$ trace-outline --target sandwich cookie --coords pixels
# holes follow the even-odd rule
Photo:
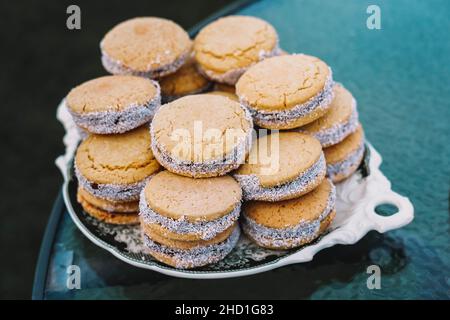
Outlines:
[[[319,141],[312,136],[296,132],[282,132],[260,137],[253,145],[245,164],[235,171],[234,176],[242,187],[245,200],[277,201],[295,198],[309,192],[320,184],[323,180],[326,174],[326,165],[324,155]]]
[[[123,74],[140,76],[154,79],[162,77],[175,72],[185,63],[190,56],[192,48],[192,42],[186,32],[177,24],[169,20],[155,17],[141,17],[125,21],[117,25],[105,35],[100,44],[102,56],[102,64],[107,71],[113,74]]]
[[[159,83],[160,83],[163,102],[166,103],[177,99],[183,96],[201,93],[208,91],[212,87],[212,83],[197,71],[193,59],[191,59],[176,72],[160,79]]]
[[[104,76],[86,82],[76,87],[70,91],[65,100],[66,105],[68,110],[72,116],[75,123],[82,129],[90,133],[103,134],[111,134],[124,133],[140,126],[145,123],[150,121],[161,102],[160,88],[157,82],[139,77],[129,76]]]
[[[361,125],[359,125],[356,131],[348,136],[340,143],[324,149],[327,166],[327,173],[333,182],[337,183],[347,178],[357,170],[364,156],[365,147],[364,144],[364,134]]]
[[[157,259],[165,263],[178,267],[189,268],[203,265],[218,261],[231,251],[236,243],[239,236],[239,229],[237,223],[241,208],[242,192],[238,183],[231,176],[226,176],[203,179],[196,179],[180,176],[166,171],[162,171],[154,176],[142,191],[140,199],[140,217],[144,240],[148,247],[150,253]]]
[[[256,63],[268,57],[279,55],[278,36],[275,30],[270,24],[265,21],[255,17],[245,16],[229,16],[217,20],[211,23],[202,29],[194,40],[194,52],[198,65],[199,70],[210,79],[217,82],[234,85],[247,68]]]
[[[321,143],[324,148],[334,145],[342,141],[350,134],[356,131],[359,125],[356,101],[348,90],[347,90],[340,84],[335,84],[334,89],[334,98],[331,103],[329,111],[322,117],[298,129],[303,132],[310,134],[317,138]]]
[[[249,68],[242,76],[236,84],[236,92],[242,104],[248,108],[252,114],[255,124],[261,127],[271,129],[292,129],[309,123],[323,116],[329,109],[333,96],[333,83],[331,69],[322,61],[318,58],[301,54],[294,55],[284,55],[267,59]]]
[[[309,193],[301,197],[289,200],[278,202],[269,202],[251,201],[245,204],[243,210],[243,219],[241,223],[244,233],[251,239],[260,246],[271,249],[289,249],[301,246],[314,240],[328,228],[335,216],[335,201],[336,197],[335,188],[331,181],[325,179],[318,187]]]
[[[134,202],[134,206],[143,188],[152,175],[159,171],[161,167],[154,157],[150,147],[150,134],[147,126],[144,126],[120,135],[91,135],[82,142],[76,152],[74,166],[79,185],[82,189],[94,197],[109,201],[108,205],[112,205],[114,209],[109,209],[82,194],[81,197],[95,206],[105,211],[112,211],[117,212],[119,208],[118,204],[124,202]]]
[[[152,150],[157,160],[168,170],[178,174],[197,178],[219,176],[237,168],[243,162],[251,144],[253,124],[249,112],[238,103],[225,96],[205,94],[186,96],[162,106],[155,115],[151,124]]]
[[[233,93],[228,92],[224,91],[210,91],[212,92],[208,92],[208,94],[215,95],[223,96],[228,98],[234,101],[239,102],[238,97]]]

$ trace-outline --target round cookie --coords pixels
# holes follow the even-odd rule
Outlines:
[[[193,59],[191,59],[178,70],[174,73],[160,79],[159,82],[160,83],[162,96],[164,103],[172,101],[186,95],[196,94],[208,91],[211,87],[212,83],[198,72]]]
[[[359,125],[356,102],[351,93],[340,84],[335,84],[334,89],[334,98],[331,103],[329,111],[322,117],[298,129],[303,132],[310,134],[317,138],[321,143],[324,148],[334,145],[342,141],[350,134],[356,131]]]
[[[238,97],[233,93],[228,92],[224,91],[212,91],[207,93],[209,94],[223,96],[228,98],[234,101],[239,102]]]
[[[168,170],[178,174],[197,178],[223,175],[230,171],[236,169],[243,161],[251,143],[253,125],[251,117],[247,110],[238,103],[224,96],[207,94],[185,96],[162,106],[155,115],[151,124],[152,150],[158,161]]]
[[[226,176],[204,179],[195,179],[174,174],[167,171],[162,171],[154,176],[142,191],[140,199],[140,213],[143,223],[150,225],[149,228],[174,240],[208,240],[212,239],[225,230],[231,227],[237,220],[239,216],[242,196],[242,192],[238,183],[230,176]],[[155,223],[160,228],[154,228]]]
[[[271,202],[251,201],[245,204],[243,211],[242,229],[247,236],[259,245],[266,248],[275,249],[289,249],[301,246],[314,240],[328,228],[335,215],[335,201],[336,197],[335,188],[331,181],[325,179],[316,189],[301,197],[289,200],[278,202]]]
[[[333,89],[332,71],[325,63],[318,58],[301,54],[285,55],[269,58],[249,68],[242,76],[236,84],[236,92],[242,104],[248,108],[252,115],[255,123],[262,128],[275,129],[292,129],[309,123],[324,115],[329,109],[333,96]]]
[[[100,221],[111,224],[119,225],[123,225],[138,224],[139,222],[139,217],[137,212],[126,212],[128,213],[120,212],[113,212],[105,210],[94,205],[88,201],[79,193],[77,193],[77,200],[81,205],[84,211],[85,212],[92,217]]]
[[[245,164],[233,173],[234,177],[240,184],[243,190],[244,200],[278,201],[295,198],[307,193],[319,185],[326,175],[326,165],[320,142],[312,136],[296,132],[282,132],[260,137],[253,145]]]
[[[186,32],[177,24],[167,19],[152,17],[141,17],[130,19],[118,24],[105,35],[100,44],[102,56],[102,64],[107,71],[113,74],[120,74],[135,75],[154,79],[162,77],[175,72],[184,64],[191,54],[192,46],[192,42]]]
[[[340,143],[324,149],[327,166],[327,174],[333,182],[337,183],[347,178],[357,170],[364,156],[365,147],[364,144],[364,133],[361,125],[359,125],[356,131],[348,136]]]
[[[217,262],[221,260],[232,251],[239,239],[240,234],[240,230],[238,226],[235,226],[230,236],[221,242],[203,245],[192,245],[185,249],[180,249],[164,245],[153,240],[145,233],[143,235],[143,239],[149,253],[156,259],[161,262],[177,268],[188,269],[198,267]]]
[[[201,72],[210,79],[217,82],[234,85],[246,69],[252,65],[266,58],[279,54],[278,40],[278,36],[275,30],[270,24],[263,20],[255,17],[247,16],[229,16],[219,19],[209,24],[202,29],[196,37],[194,41],[194,52],[198,67]]]
[[[96,197],[85,190],[80,186],[78,187],[77,196],[78,198],[82,198],[85,201],[101,210],[113,213],[133,213],[137,214],[139,211],[139,201],[135,200],[136,201],[111,201]]]
[[[75,123],[81,128],[91,133],[102,134],[113,134],[122,133],[138,127],[151,120],[155,111],[161,104],[160,88],[157,82],[147,79],[131,76],[104,76],[86,82],[72,89],[66,97],[65,102],[68,110],[72,116]]]
[[[75,172],[80,186],[95,197],[112,201],[138,201],[140,192],[152,175],[159,171],[161,167],[154,157],[150,147],[151,142],[150,135],[147,125],[136,129],[120,135],[91,135],[81,143],[76,152],[74,164],[75,168]]]

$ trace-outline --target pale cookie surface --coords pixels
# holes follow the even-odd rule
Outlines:
[[[300,104],[304,104],[324,90],[331,76],[330,68],[322,61],[316,57],[299,54],[294,55],[284,55],[267,59],[249,68],[242,76],[236,84],[236,92],[240,99],[252,108],[256,110],[271,112],[291,109]]]
[[[185,30],[175,23],[167,19],[152,17],[141,17],[125,21],[117,25],[107,33],[101,42],[101,46],[102,54],[122,68],[137,72],[147,72],[169,67],[180,59],[189,54],[192,46],[192,42]]]
[[[199,93],[206,89],[210,86],[210,82],[202,75],[198,72],[196,68],[193,60],[191,59],[184,65],[178,70],[174,73],[160,79],[161,93],[166,98],[173,98],[189,94]]]
[[[247,16],[229,16],[217,20],[208,25],[201,30],[195,39],[194,44],[195,57],[202,68],[220,74],[236,69],[245,68],[259,61],[266,55],[271,55],[273,51],[277,49],[278,43],[278,37],[274,28],[267,22],[258,18]]]
[[[91,183],[123,185],[137,183],[142,181],[160,169],[160,165],[155,159],[150,147],[150,134],[147,125],[120,135],[91,135],[81,143],[76,153],[75,160],[75,165],[80,174]]]
[[[202,179],[195,179],[176,175],[167,171],[163,171],[154,176],[148,183],[143,192],[146,201],[149,207],[158,214],[174,219],[178,219],[183,218],[192,222],[215,220],[230,213],[235,207],[239,205],[242,198],[242,192],[238,183],[230,176]]]
[[[153,142],[160,152],[168,153],[171,158],[181,161],[202,162],[213,160],[222,160],[236,148],[245,142],[252,129],[252,123],[251,118],[245,109],[240,106],[237,102],[223,96],[206,94],[202,94],[183,97],[161,107],[155,115],[151,124]]]
[[[303,196],[298,198],[279,202],[273,202],[251,201],[245,204],[243,212],[246,216],[260,225],[274,229],[282,229],[296,226],[302,223],[306,223],[314,221],[320,217],[326,210],[329,203],[330,194],[334,191],[334,185],[326,178],[317,188]],[[334,208],[334,199],[332,205]]]
[[[86,82],[72,89],[66,97],[66,104],[71,111],[80,114],[95,112],[110,111],[122,111],[133,106],[144,106],[154,99],[158,93],[158,89],[151,80],[133,76],[104,76]]]
[[[238,97],[233,93],[225,91],[210,91],[212,92],[208,92],[208,94],[215,95],[223,96],[228,98],[234,101],[238,102]]]
[[[294,132],[282,132],[261,137],[254,143],[245,164],[234,173],[238,175],[255,175],[259,180],[262,187],[272,187],[289,182],[297,178],[304,172],[315,164],[319,159],[322,153],[322,149],[318,140],[311,136],[305,134]]]
[[[357,151],[363,145],[364,139],[364,135],[363,130],[361,125],[359,125],[358,129],[347,137],[341,142],[337,144],[330,147],[323,149],[327,164],[331,164],[343,161],[351,154]]]
[[[356,130],[358,126],[358,114],[356,108],[356,102],[351,93],[340,84],[335,84],[333,88],[334,92],[334,98],[331,103],[329,110],[325,115],[314,121],[298,129],[312,135],[313,135],[321,141],[323,148],[340,142],[348,135]]]

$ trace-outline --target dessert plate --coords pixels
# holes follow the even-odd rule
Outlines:
[[[64,143],[66,147],[66,153],[55,160],[64,177],[63,194],[67,209],[73,221],[83,234],[95,244],[108,251],[118,258],[132,265],[177,277],[203,279],[238,277],[263,272],[290,264],[306,262],[312,260],[315,254],[321,250],[339,244],[353,244],[362,238],[368,231],[373,230],[383,233],[403,226],[411,222],[413,218],[413,207],[409,199],[398,194],[391,190],[391,184],[379,169],[382,159],[379,153],[367,142],[364,160],[357,172],[348,179],[337,185],[336,217],[328,231],[314,242],[296,249],[281,251],[274,251],[258,247],[242,235],[236,247],[225,259],[217,263],[191,270],[177,269],[160,263],[147,254],[141,240],[139,226],[116,226],[99,222],[83,212],[81,207],[76,200],[77,183],[73,170],[73,157],[80,138],[79,133],[64,104],[62,102],[58,108],[57,117],[65,127]],[[398,210],[395,214],[388,216],[378,215],[375,211],[376,206],[387,204],[395,206]]]

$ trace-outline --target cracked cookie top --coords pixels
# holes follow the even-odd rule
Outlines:
[[[323,91],[327,82],[331,80],[330,70],[326,63],[315,57],[301,54],[285,55],[269,58],[249,68],[241,77],[236,85],[236,92],[240,99],[254,109],[269,112],[285,110],[291,109],[298,105],[303,104]]]
[[[333,88],[334,94],[334,99],[331,101],[329,111],[322,117],[302,127],[301,130],[304,130],[309,133],[314,133],[330,128],[335,125],[344,123],[348,121],[354,111],[355,106],[355,102],[353,97],[351,93],[339,83],[336,83]]]
[[[217,219],[231,212],[240,202],[242,198],[242,192],[240,186],[232,177],[227,175],[219,177],[200,179],[196,179],[177,175],[165,170],[156,175],[149,181],[144,190],[145,199],[148,205],[151,209],[159,214],[170,218],[177,219],[184,218],[191,222],[198,221],[209,221]]]
[[[142,106],[148,103],[157,96],[158,90],[154,82],[148,79],[132,76],[126,76],[118,75],[116,76],[104,76],[86,82],[72,89],[66,97],[66,103],[69,109],[74,112],[80,114],[93,112],[112,111],[121,111],[132,106]]]
[[[322,148],[320,142],[312,136],[296,132],[282,132],[260,137],[253,145],[245,164],[242,165],[236,172],[237,175],[256,175],[262,187],[273,187],[295,180],[301,174],[314,165],[319,159],[322,153]]]
[[[150,134],[147,125],[120,135],[91,135],[81,143],[77,150],[75,158],[75,163],[79,171],[89,182],[103,184],[133,184],[141,181],[158,171],[161,167],[155,159],[150,147]]]
[[[248,112],[237,102],[225,96],[209,94],[199,94],[186,96],[164,105],[157,111],[151,124],[151,130],[155,145],[163,153],[169,153],[172,158],[181,161],[188,161],[200,163],[212,160],[221,160],[232,152],[236,147],[241,146],[245,139],[251,132],[253,124]]]
[[[255,17],[247,16],[229,16],[217,20],[211,23],[202,29],[194,40],[194,47],[195,57],[198,62],[203,68],[220,74],[235,69],[245,68],[262,59],[265,55],[274,51],[278,45],[278,37],[276,31],[270,24],[263,20]]]
[[[100,44],[102,53],[107,55],[111,60],[118,62],[121,66],[140,72],[145,72],[163,67],[171,64],[191,50],[192,43],[186,31],[177,24],[172,21],[166,19],[153,17],[141,17],[128,20],[118,24],[105,35]]]

